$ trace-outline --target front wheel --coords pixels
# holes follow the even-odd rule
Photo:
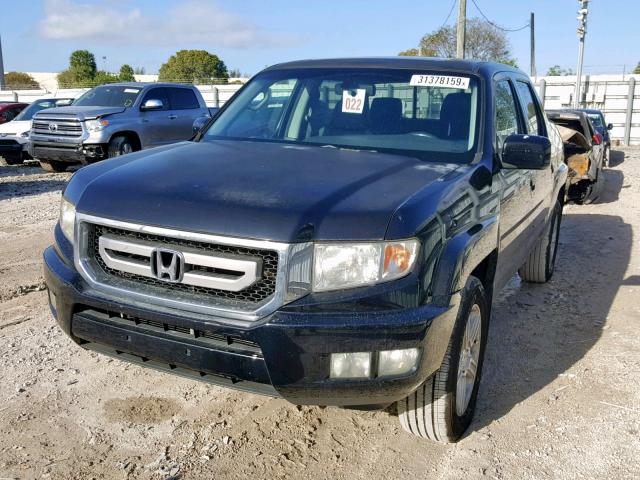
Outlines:
[[[413,393],[397,403],[398,412],[401,425],[408,432],[420,437],[443,443],[450,443],[458,441],[472,421],[480,381],[487,335],[489,315],[488,302],[482,283],[476,277],[469,277],[466,285],[462,292],[462,298],[453,332],[444,358],[440,368]]]
[[[109,141],[107,156],[111,158],[127,154],[133,152],[134,150],[133,146],[130,139],[125,136],[116,136]]]
[[[0,165],[4,166],[8,166],[22,164],[24,161],[24,159],[21,155],[19,158],[15,158],[5,157],[0,156]]]
[[[559,233],[562,215],[562,208],[560,201],[556,200],[550,220],[545,233],[540,239],[530,254],[528,259],[518,272],[522,280],[531,283],[545,283],[551,279],[555,268],[555,263],[559,238]]]

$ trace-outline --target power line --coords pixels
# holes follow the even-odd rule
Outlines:
[[[494,27],[500,30],[507,32],[515,32],[523,30],[530,27],[529,23],[521,27],[513,29],[501,27],[489,19],[480,8],[477,3],[476,0],[472,0],[472,2],[482,17],[490,24]]]
[[[453,0],[449,13],[443,22],[439,30],[443,28],[448,22],[453,12],[458,0]]]

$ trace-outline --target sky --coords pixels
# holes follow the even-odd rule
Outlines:
[[[203,49],[218,55],[228,67],[250,74],[256,73],[266,66],[295,59],[358,56],[389,56],[417,45],[422,36],[439,28],[448,16],[454,0],[311,0],[294,2],[287,0],[0,0],[0,30],[6,71],[46,72],[63,70],[67,66],[70,53],[77,49],[87,49],[95,54],[99,68],[116,72],[124,62],[154,74],[172,53],[181,49]],[[539,74],[544,74],[550,66],[557,65],[575,70],[578,50],[577,27],[578,0],[475,0],[486,16],[497,25],[512,29],[528,24],[530,11],[536,14],[536,63]],[[585,73],[621,73],[633,69],[640,60],[638,21],[640,17],[640,0],[591,0],[585,51]],[[529,71],[529,29],[507,34],[513,55],[522,69]],[[473,0],[468,0],[468,17],[480,16]],[[457,5],[448,19],[448,24],[454,24],[457,16]]]

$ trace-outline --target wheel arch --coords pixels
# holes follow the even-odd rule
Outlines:
[[[115,138],[119,136],[124,136],[131,140],[133,149],[135,151],[139,151],[142,147],[141,140],[139,135],[136,131],[130,130],[121,130],[113,133],[109,139],[109,143]]]
[[[473,275],[479,278],[488,294],[488,302],[493,290],[498,254],[498,216],[493,216],[464,231],[457,234],[448,241],[444,248],[434,276],[432,289],[433,303],[443,306],[448,306],[452,295],[463,289],[469,276]]]

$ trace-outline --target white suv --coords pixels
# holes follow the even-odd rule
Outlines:
[[[0,164],[7,165],[13,165],[22,163],[26,159],[31,158],[28,152],[28,142],[33,116],[38,112],[48,108],[64,106],[70,105],[74,99],[70,98],[44,98],[33,102],[21,112],[11,121],[0,125]]]

